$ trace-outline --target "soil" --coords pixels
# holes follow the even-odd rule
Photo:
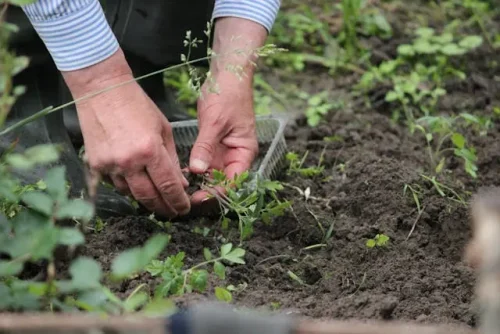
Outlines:
[[[286,137],[289,150],[302,154],[309,150],[306,166],[317,164],[324,149],[324,176],[311,179],[282,173],[280,178],[287,186],[281,196],[293,202],[293,210],[275,220],[272,225],[257,224],[254,236],[245,243],[247,265],[231,267],[226,284],[240,285],[240,291],[233,293],[236,305],[269,310],[273,308],[315,318],[409,320],[430,323],[455,323],[474,327],[477,323],[477,310],[474,303],[474,272],[463,262],[463,253],[470,236],[470,225],[467,207],[442,197],[427,183],[423,183],[420,174],[428,162],[423,138],[409,135],[405,126],[391,122],[391,106],[377,100],[383,100],[380,95],[372,97],[373,109],[354,101],[344,110],[331,113],[318,128],[309,128],[303,117],[299,117],[288,125]],[[500,73],[499,67],[484,67],[485,61],[496,56],[483,47],[466,65],[474,74],[461,83],[449,83],[449,94],[441,101],[440,110],[444,112],[477,111],[491,112],[493,106],[499,106],[498,85],[492,78]],[[89,235],[85,253],[96,258],[107,268],[115,255],[126,248],[143,244],[151,235],[162,230],[144,217],[128,217],[123,219],[111,219],[102,233]],[[478,152],[479,177],[476,181],[467,176],[460,161],[452,159],[448,169],[456,176],[449,179],[449,185],[464,195],[485,186],[499,185],[497,163],[500,158],[500,124],[496,123],[487,136],[475,136],[473,142]],[[200,262],[204,246],[215,251],[221,242],[211,234],[206,237],[192,232],[195,227],[211,226],[217,229],[216,220],[209,218],[194,218],[174,224],[169,232],[173,238],[164,255],[185,251],[187,264]],[[293,79],[303,78],[302,87],[307,82],[311,90],[321,91],[327,88],[333,96],[346,94],[355,80],[353,75],[335,79],[315,69],[309,69]],[[423,212],[420,216],[411,196],[403,194],[404,184],[420,184],[423,188],[422,202]],[[141,283],[154,284],[156,279],[142,273],[138,278],[125,282],[116,288],[125,296]],[[205,295],[193,294],[174,298],[180,305],[213,298],[213,285],[221,282],[212,281]],[[391,238],[387,247],[368,249],[364,242],[381,232]],[[333,224],[333,232],[330,240],[324,241],[319,224],[326,230]],[[342,141],[332,142],[325,147],[324,136],[341,136]],[[297,189],[310,188],[310,199],[306,202]],[[379,42],[385,53],[395,48]],[[269,80],[280,81],[279,75],[268,73]],[[298,276],[303,282],[291,280],[289,271]]]

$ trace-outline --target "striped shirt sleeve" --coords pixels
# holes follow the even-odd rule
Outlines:
[[[270,32],[280,8],[281,0],[216,0],[213,15],[213,19],[221,17],[236,17],[248,19],[258,23],[262,25]]]
[[[38,34],[44,42],[58,69],[62,71],[71,71],[88,67],[107,59],[117,51],[119,44],[106,19],[102,8],[98,0],[39,0],[33,3],[22,7]],[[280,0],[216,0],[213,14],[213,18],[230,16],[248,19],[261,24],[270,32],[280,7]]]
[[[98,0],[39,0],[34,3],[22,7],[33,26],[45,44],[59,70],[64,71],[70,71],[84,68],[98,63],[108,58],[118,50],[119,44],[106,19],[102,8]]]

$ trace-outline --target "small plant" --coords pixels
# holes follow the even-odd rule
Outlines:
[[[298,154],[294,152],[287,152],[286,157],[289,163],[289,167],[287,173],[289,175],[298,174],[304,177],[314,177],[322,174],[324,170],[324,166],[322,165],[323,159],[323,153],[321,156],[318,165],[319,166],[303,167],[304,163],[310,151],[306,151],[306,152],[301,159]]]
[[[334,109],[338,109],[342,107],[342,103],[339,102],[335,103],[330,102],[328,98],[328,92],[323,92],[312,95],[305,92],[300,92],[299,97],[307,103],[306,111],[305,113],[307,120],[308,125],[312,127],[316,127],[330,111]]]
[[[235,214],[240,233],[240,244],[253,233],[254,223],[260,220],[267,224],[271,223],[272,217],[282,216],[290,206],[289,201],[281,201],[276,193],[284,188],[279,182],[263,179],[256,174],[247,172],[237,175],[232,179],[228,179],[223,172],[214,170],[211,178],[204,184],[202,184],[202,189],[208,191],[211,195],[217,199],[222,210],[221,220],[223,229],[227,229],[232,221],[230,214]],[[223,193],[216,190],[216,188],[224,189]]]
[[[461,117],[428,116],[417,120],[416,129],[420,131],[424,134],[426,140],[428,152],[433,173],[440,174],[445,167],[447,158],[446,153],[452,151],[455,156],[463,160],[465,170],[471,177],[476,178],[478,168],[476,164],[477,160],[476,151],[472,146],[468,145],[466,138],[458,131],[459,123]],[[451,143],[452,147],[445,147],[447,143]]]
[[[180,295],[194,291],[203,292],[206,290],[208,281],[209,273],[205,268],[210,265],[213,265],[213,272],[220,280],[225,280],[226,276],[226,268],[223,263],[224,261],[230,264],[245,264],[244,257],[246,251],[241,248],[233,248],[233,244],[229,243],[222,246],[218,257],[214,257],[208,248],[204,248],[204,255],[205,261],[198,264],[188,269],[183,269],[184,263],[185,253],[181,252],[175,255],[168,257],[165,261],[153,260],[145,269],[153,276],[160,276],[163,280],[155,290],[155,298],[162,298],[174,295]],[[216,298],[226,301],[232,300],[231,294],[226,288],[216,287]]]
[[[372,239],[367,240],[366,245],[366,247],[371,248],[369,249],[376,247],[386,247],[388,244],[390,239],[387,235],[383,234],[378,234]]]
[[[364,92],[373,89],[378,82],[391,87],[385,96],[385,101],[394,103],[398,106],[393,115],[394,120],[398,120],[401,114],[405,115],[406,121],[411,131],[415,131],[414,124],[415,119],[421,116],[428,116],[435,113],[438,99],[447,93],[444,87],[445,80],[450,77],[457,77],[465,80],[465,74],[454,66],[450,60],[463,55],[479,47],[482,43],[482,36],[469,35],[462,38],[458,38],[449,32],[437,34],[433,28],[423,27],[416,30],[416,37],[411,44],[403,44],[398,47],[398,58],[382,62],[378,67],[373,67],[362,75],[356,88]]]

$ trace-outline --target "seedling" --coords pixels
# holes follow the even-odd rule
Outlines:
[[[302,167],[310,151],[306,151],[302,158],[300,160],[297,153],[293,152],[289,152],[286,154],[286,158],[289,162],[289,167],[287,173],[289,175],[298,174],[304,177],[314,177],[322,174],[324,170],[324,166],[322,165],[323,153],[321,156],[318,165],[309,167]]]
[[[183,269],[184,263],[185,253],[181,252],[173,256],[169,256],[165,261],[153,260],[145,269],[153,276],[158,276],[162,277],[163,281],[155,290],[155,298],[161,298],[173,295],[180,295],[194,291],[203,292],[206,290],[209,273],[206,269],[201,269],[213,264],[213,272],[220,280],[225,280],[226,276],[226,268],[223,262],[227,262],[230,264],[245,264],[244,258],[245,250],[238,248],[233,248],[233,244],[229,243],[222,246],[218,257],[214,258],[211,252],[206,247],[204,250],[204,261],[188,269]],[[216,292],[220,297],[227,301],[232,299],[230,292],[220,287]]]
[[[415,128],[424,134],[426,141],[429,156],[433,173],[437,175],[441,173],[445,167],[446,163],[446,152],[452,151],[455,156],[463,160],[465,170],[471,177],[476,178],[478,168],[476,164],[477,160],[476,151],[472,146],[468,145],[466,138],[458,131],[460,117],[428,116],[418,120]],[[452,147],[444,148],[447,143],[451,143]]]
[[[329,102],[327,95],[327,91],[313,95],[311,95],[305,92],[300,92],[299,97],[304,100],[307,104],[305,115],[306,115],[308,125],[312,127],[316,127],[331,110],[338,109],[342,107],[342,103],[339,102],[335,103]]]
[[[383,234],[378,234],[372,239],[367,240],[366,245],[366,247],[371,248],[369,249],[376,247],[386,247],[388,244],[390,239],[387,235]]]
[[[232,221],[229,215],[232,213],[236,215],[240,234],[240,244],[253,233],[254,223],[260,220],[267,224],[271,223],[272,218],[283,215],[286,209],[290,207],[289,201],[282,201],[278,198],[277,193],[284,188],[279,182],[263,179],[258,174],[246,172],[236,176],[232,179],[228,179],[223,172],[214,170],[212,176],[208,178],[206,183],[201,185],[202,189],[207,191],[218,200],[222,212],[221,221],[223,228],[227,228]],[[216,191],[217,188],[222,188],[223,192]]]

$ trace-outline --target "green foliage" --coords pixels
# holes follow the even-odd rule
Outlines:
[[[324,170],[324,166],[322,166],[321,158],[318,166],[304,167],[302,166],[307,158],[309,151],[306,152],[301,159],[298,154],[294,152],[289,152],[286,154],[286,158],[289,163],[289,167],[287,173],[288,175],[297,174],[301,175],[303,177],[314,177],[322,174]]]
[[[366,247],[371,248],[369,249],[376,247],[386,247],[388,244],[390,239],[391,238],[384,234],[378,234],[372,239],[368,239],[366,242]]]
[[[425,137],[429,156],[431,164],[431,169],[434,175],[440,174],[446,166],[447,152],[452,151],[454,155],[463,161],[465,170],[471,177],[476,178],[478,168],[476,164],[477,160],[476,151],[473,147],[469,145],[466,138],[460,131],[464,126],[462,121],[472,122],[477,119],[469,114],[452,117],[438,116],[426,116],[417,120],[416,129],[420,131]],[[451,144],[451,147],[446,147],[447,144]],[[478,118],[476,122],[480,122]],[[466,123],[465,126],[471,123]]]
[[[453,65],[452,60],[477,48],[482,44],[482,36],[470,35],[459,38],[448,32],[437,34],[433,28],[423,27],[416,30],[416,37],[411,44],[403,44],[398,47],[398,58],[382,62],[379,66],[373,67],[362,76],[357,87],[362,93],[375,88],[379,84],[389,85],[391,88],[384,97],[387,102],[395,103],[398,107],[394,113],[394,120],[399,119],[401,114],[405,115],[406,120],[413,133],[415,118],[423,115],[428,116],[435,112],[438,99],[447,93],[444,87],[444,81],[452,76],[461,79],[465,79],[465,74]]]
[[[305,113],[307,120],[308,125],[312,127],[316,127],[331,110],[335,109],[339,109],[343,106],[341,102],[333,103],[329,101],[328,96],[328,92],[326,91],[312,95],[305,92],[300,92],[298,97],[305,101],[307,105]]]
[[[169,256],[165,261],[154,260],[147,266],[146,270],[153,276],[158,276],[162,278],[162,281],[155,290],[155,298],[161,298],[173,295],[180,295],[194,291],[201,292],[205,292],[208,283],[209,275],[207,268],[213,264],[213,273],[221,280],[225,280],[226,268],[223,262],[230,264],[245,264],[244,257],[246,251],[241,248],[233,248],[233,244],[229,243],[222,246],[218,257],[214,257],[208,248],[204,248],[204,261],[188,269],[184,269],[185,252],[181,252],[175,255]],[[217,287],[215,291],[216,298],[229,302],[233,299],[231,293],[225,289]]]
[[[208,180],[207,184],[202,185],[202,189],[207,190],[211,195],[217,199],[220,205],[222,212],[221,218],[223,229],[227,229],[233,220],[231,214],[236,216],[236,221],[238,225],[240,233],[240,242],[250,237],[253,233],[253,226],[257,221],[261,221],[267,224],[271,223],[272,218],[283,215],[286,209],[290,207],[289,201],[282,201],[278,198],[277,193],[284,188],[279,182],[261,178],[255,173],[244,172],[240,175],[236,175],[233,179],[228,179],[223,172],[214,170],[212,177]],[[223,188],[223,193],[215,189],[218,187]]]

